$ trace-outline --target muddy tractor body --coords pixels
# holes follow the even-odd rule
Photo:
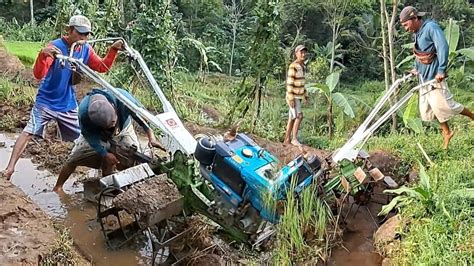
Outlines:
[[[308,160],[301,155],[279,170],[277,157],[258,145],[245,134],[238,134],[231,140],[214,141],[210,138],[201,138],[198,142],[195,157],[199,162],[200,173],[204,180],[210,183],[217,194],[212,211],[214,216],[228,217],[225,222],[251,236],[255,235],[264,222],[277,223],[281,213],[276,206],[279,201],[284,201],[292,184],[294,184],[292,193],[298,194],[313,183],[313,180],[323,173],[319,157],[313,156]]]

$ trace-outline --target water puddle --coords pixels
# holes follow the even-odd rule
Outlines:
[[[76,246],[79,250],[88,260],[97,265],[127,265],[150,264],[151,247],[143,241],[131,244],[134,246],[121,248],[120,250],[113,250],[107,249],[99,224],[96,220],[96,205],[85,201],[82,194],[83,191],[82,184],[75,182],[74,175],[66,182],[64,189],[67,195],[60,197],[55,193],[51,191],[58,177],[45,170],[38,170],[31,160],[21,158],[18,162],[11,182],[18,187],[48,215],[54,221],[64,225],[68,228]],[[13,134],[4,134],[0,133],[0,142],[5,142],[5,147],[0,148],[0,169],[4,169],[8,162],[12,150],[12,146],[17,136]]]

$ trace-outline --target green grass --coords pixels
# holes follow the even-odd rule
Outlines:
[[[273,261],[275,265],[307,264],[314,265],[322,258],[327,258],[329,253],[330,242],[332,242],[333,237],[327,233],[328,231],[326,227],[330,224],[334,227],[335,222],[331,212],[326,203],[318,198],[315,194],[317,190],[314,186],[304,191],[300,197],[296,198],[293,192],[295,186],[296,177],[289,186],[283,214],[278,225],[277,237],[275,247],[272,252],[273,256]]]
[[[426,172],[430,178],[431,191],[434,195],[434,201],[431,206],[426,206],[427,202],[415,201],[400,209],[401,216],[409,223],[402,232],[402,240],[395,251],[391,252],[391,263],[401,265],[468,265],[473,260],[474,236],[474,211],[472,207],[472,199],[465,198],[456,191],[468,188],[474,188],[474,161],[473,144],[474,134],[472,122],[467,122],[467,118],[456,117],[452,123],[456,133],[450,145],[450,149],[446,151],[441,149],[442,140],[438,132],[429,132],[423,135],[398,135],[374,138],[369,143],[370,149],[382,149],[400,157],[404,163],[416,167],[415,160],[421,160],[425,167],[429,167]],[[434,164],[431,168],[417,147],[416,142],[421,144]]]
[[[31,67],[34,63],[38,54],[39,50],[44,46],[42,43],[37,42],[15,41],[4,41],[4,44],[8,52],[9,53],[16,56],[27,66]]]
[[[32,87],[19,84],[13,82],[6,79],[0,78],[0,101],[3,101],[11,105],[15,105],[19,106],[24,105],[28,105],[33,102],[36,94],[36,89]]]

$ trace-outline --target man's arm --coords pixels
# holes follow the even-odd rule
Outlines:
[[[296,72],[296,68],[292,65],[294,64],[290,64],[287,75],[286,86],[287,90],[286,92],[287,96],[287,100],[291,103],[294,99],[293,89]]]
[[[89,47],[89,57],[88,66],[92,69],[98,72],[103,73],[107,72],[110,69],[114,62],[117,56],[118,50],[118,48],[112,47],[111,47],[106,55],[103,59],[99,57],[91,46],[87,46]]]
[[[46,48],[44,48],[39,52],[34,65],[33,70],[34,77],[37,79],[42,79],[45,77],[54,61],[54,57],[53,57],[55,53],[60,53],[60,50],[56,47],[49,43]]]
[[[438,64],[437,74],[443,74],[445,75],[447,67],[448,61],[449,49],[447,41],[443,32],[440,27],[437,25],[431,29],[431,35],[434,45],[436,49]]]

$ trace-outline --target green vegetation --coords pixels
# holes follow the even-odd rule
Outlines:
[[[6,48],[9,53],[16,56],[26,65],[32,67],[35,61],[39,51],[43,46],[43,44],[39,42],[33,42],[11,41],[5,41],[4,44]]]
[[[472,149],[474,134],[472,124],[466,123],[466,119],[460,119],[456,118],[454,122],[456,134],[448,151],[441,150],[441,136],[436,132],[429,132],[424,135],[415,136],[411,135],[396,135],[385,138],[374,138],[369,143],[370,148],[376,150],[381,149],[396,155],[403,161],[402,170],[408,173],[409,169],[407,165],[416,169],[419,173],[419,184],[412,184],[403,189],[402,200],[405,204],[399,207],[400,213],[407,222],[407,226],[401,233],[401,243],[392,253],[392,263],[403,265],[435,264],[450,265],[467,265],[472,259],[474,229],[474,212],[472,208],[472,195],[469,199],[468,189],[474,188],[474,170],[472,166],[474,162],[474,156]],[[424,159],[420,166],[416,161],[424,158],[421,151],[417,146],[416,142],[420,143],[435,165],[428,167],[429,163]]]
[[[72,237],[68,229],[63,227],[59,225],[55,225],[59,236],[55,239],[54,244],[50,249],[49,253],[45,254],[39,258],[38,265],[76,265],[84,263],[84,259],[80,258],[75,249]]]
[[[288,265],[295,263],[315,264],[320,260],[325,260],[328,256],[334,235],[330,235],[329,231],[326,227],[334,227],[336,222],[328,205],[314,194],[318,191],[314,188],[305,190],[300,197],[296,198],[294,193],[287,193],[288,197],[278,229],[278,240],[275,245],[276,249],[274,253],[274,262],[279,265]],[[293,191],[296,184],[293,181],[288,191]]]
[[[9,104],[13,106],[19,106],[28,105],[32,103],[35,97],[36,93],[36,89],[32,87],[19,83],[17,83],[4,79],[0,79],[0,100]]]

